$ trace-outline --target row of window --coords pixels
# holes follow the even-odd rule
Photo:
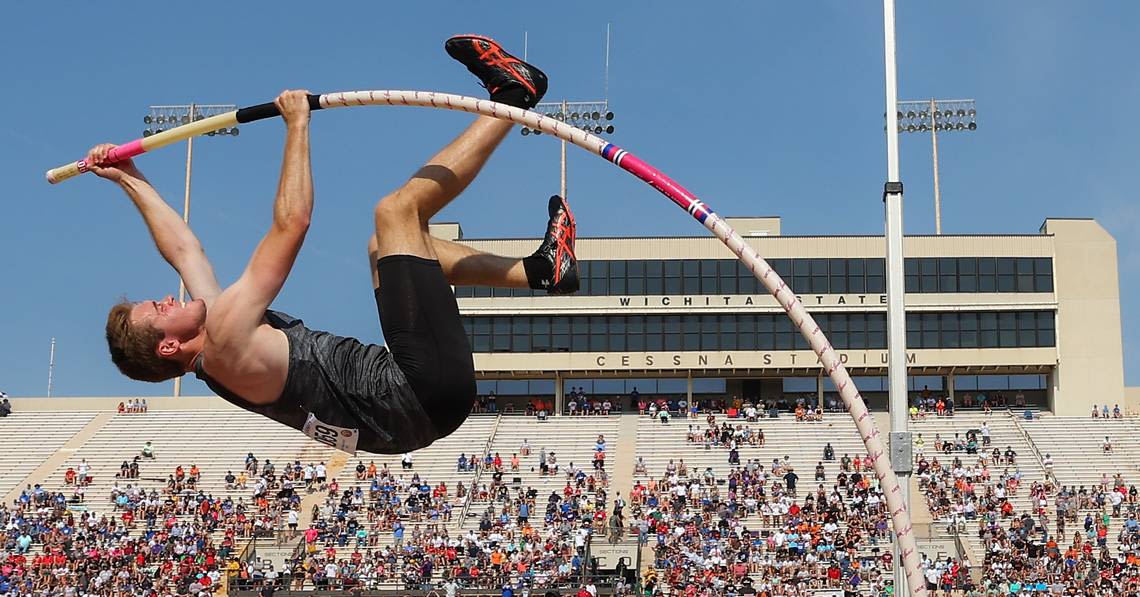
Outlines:
[[[807,350],[809,345],[785,314],[768,314],[581,316],[473,316],[462,319],[474,352],[631,352],[753,350]],[[911,313],[907,315],[907,348],[1003,348],[1055,346],[1054,312],[1049,311]],[[886,316],[882,313],[822,313],[813,316],[836,349],[886,349]]]
[[[580,296],[634,295],[751,295],[767,292],[754,275],[739,261],[730,259],[680,260],[596,260],[579,262],[580,290]],[[1006,257],[964,257],[960,258],[909,258],[905,260],[905,286],[908,293],[1053,292],[1052,258]],[[881,294],[885,292],[885,261],[880,258],[798,258],[769,260],[770,264],[796,292],[803,294]],[[511,297],[540,296],[544,293],[523,289],[472,287],[457,287],[456,297]]]

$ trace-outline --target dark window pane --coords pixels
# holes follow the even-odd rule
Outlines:
[[[1034,287],[1034,292],[1053,292],[1053,281],[1052,258],[1034,258],[1034,265],[1035,278]]]
[[[866,274],[871,275],[878,275],[880,276],[885,275],[885,260],[881,258],[868,258],[865,262]]]
[[[589,277],[596,279],[601,279],[608,278],[609,274],[609,262],[604,260],[591,261],[591,266],[589,272]]]
[[[1016,272],[1018,275],[1025,274],[1030,274],[1034,273],[1034,258],[1016,258],[1015,263]]]
[[[677,278],[681,278],[681,260],[667,260],[663,262],[664,268],[664,276],[668,277]],[[650,264],[650,269],[652,272],[652,264]]]
[[[622,260],[613,260],[608,262],[609,266],[609,276],[611,279],[624,278],[626,275],[628,261]]]
[[[571,348],[572,352],[587,352],[589,344],[588,336],[585,334],[578,333],[571,335]]]
[[[645,343],[645,336],[642,334],[627,334],[626,349],[632,351],[640,352],[646,350]]]
[[[689,277],[696,278],[700,276],[700,263],[698,260],[690,259],[682,260],[682,276],[687,278]]]
[[[814,276],[819,275],[828,276],[828,259],[824,258],[812,258],[809,265],[810,269],[810,274]]]
[[[597,335],[592,333],[589,337],[589,351],[594,352],[603,352],[609,349],[609,337],[604,334]]]
[[[618,352],[627,350],[626,336],[623,334],[610,334],[608,337],[608,350],[611,351]]]
[[[647,333],[645,336],[645,350],[648,352],[658,352],[664,350],[663,334],[657,333]]]
[[[920,270],[920,274],[924,276],[937,275],[938,272],[937,267],[937,259],[933,258],[919,258]]]
[[[551,346],[553,351],[566,352],[570,350],[570,338],[569,334],[551,334]]]
[[[905,292],[910,293],[917,293],[921,291],[921,280],[919,275],[915,274],[916,275],[906,275],[904,279],[905,287]]]

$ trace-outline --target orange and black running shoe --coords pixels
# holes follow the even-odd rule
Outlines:
[[[548,294],[555,295],[571,294],[577,291],[579,287],[578,267],[574,252],[574,245],[576,237],[576,226],[574,218],[567,203],[562,197],[555,195],[550,198],[548,206],[549,218],[548,228],[542,243],[531,259],[540,263],[543,270],[536,281],[539,288],[546,290]]]
[[[546,92],[548,83],[546,75],[536,67],[520,60],[506,52],[497,42],[487,37],[476,35],[460,35],[452,37],[445,42],[445,49],[450,56],[465,65],[470,72],[475,75],[490,93],[494,101],[497,95],[505,99],[502,103],[526,109],[530,109],[537,105]],[[513,88],[518,88],[518,92],[503,94]]]

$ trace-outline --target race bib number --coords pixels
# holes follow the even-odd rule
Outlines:
[[[302,428],[302,432],[319,442],[347,453],[355,455],[359,438],[359,430],[344,428],[325,423],[318,419],[310,412]]]

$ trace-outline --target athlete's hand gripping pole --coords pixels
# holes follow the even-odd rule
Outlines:
[[[273,102],[269,102],[240,109],[189,123],[115,147],[107,155],[108,164],[121,161],[161,147],[212,131],[258,120],[279,116],[280,112]],[[55,184],[89,171],[90,165],[86,159],[82,159],[50,170],[45,174],[49,183]],[[320,96],[315,94],[309,94],[308,99],[311,111],[321,109]]]

